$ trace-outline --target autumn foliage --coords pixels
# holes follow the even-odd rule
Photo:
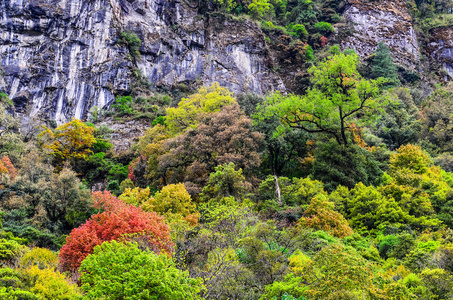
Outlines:
[[[0,161],[0,174],[5,174],[5,173],[9,175],[11,180],[14,180],[17,175],[17,172],[14,166],[10,160],[8,156],[3,156],[3,157]]]
[[[156,213],[152,212],[145,212],[141,209],[126,203],[113,196],[109,191],[103,192],[93,192],[93,198],[95,202],[94,207],[103,211],[92,216],[86,223],[72,231],[65,244],[61,250],[59,256],[62,270],[77,271],[83,259],[88,255],[92,253],[95,246],[101,244],[105,241],[117,240],[128,234],[140,233],[147,238],[152,250],[158,253],[162,250],[169,253],[172,247],[172,243],[170,239],[170,229]]]
[[[333,235],[340,238],[351,235],[353,232],[348,223],[346,219],[339,213],[334,210],[334,204],[328,201],[326,196],[319,194],[312,199],[310,204],[305,212],[306,218],[301,219],[300,223],[307,227],[312,228],[319,230],[323,230],[329,232]]]
[[[37,136],[40,140],[42,147],[50,150],[58,162],[62,162],[68,159],[78,159],[82,158],[85,159],[92,153],[91,146],[96,143],[96,139],[94,136],[95,128],[89,126],[77,119],[75,119],[70,122],[57,127],[54,131],[46,127],[44,131]]]

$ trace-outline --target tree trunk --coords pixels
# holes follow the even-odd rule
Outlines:
[[[276,191],[279,205],[282,206],[283,204],[281,198],[281,194],[279,185],[277,176],[278,175],[274,174],[274,178],[276,187]]]

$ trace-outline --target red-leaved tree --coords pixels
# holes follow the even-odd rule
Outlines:
[[[173,245],[170,236],[170,228],[163,222],[163,218],[152,212],[146,212],[132,205],[127,204],[115,197],[108,191],[102,192],[93,192],[93,198],[95,202],[94,207],[103,211],[94,215],[85,223],[72,231],[66,240],[66,244],[62,248],[59,255],[61,270],[76,272],[84,258],[93,252],[94,247],[101,244],[106,241],[121,239],[127,239],[129,234],[139,234],[148,240],[149,248],[159,254],[160,250],[169,254]]]

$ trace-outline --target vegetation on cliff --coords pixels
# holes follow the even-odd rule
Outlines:
[[[151,90],[139,73],[129,92],[118,96],[109,114],[119,122],[131,118],[147,118],[150,124],[143,136],[127,152],[117,153],[112,144],[114,138],[110,129],[99,124],[100,114],[87,122],[75,119],[62,125],[30,126],[24,131],[10,113],[12,104],[5,94],[0,93],[0,298],[9,299],[330,299],[453,299],[453,166],[452,143],[453,89],[451,84],[437,85],[431,94],[424,93],[416,77],[409,81],[394,63],[389,49],[383,44],[378,45],[375,55],[362,62],[352,49],[341,52],[338,46],[327,44],[335,38],[332,24],[340,22],[340,1],[280,0],[226,1],[200,1],[200,13],[247,14],[260,21],[281,67],[297,67],[298,87],[295,94],[276,91],[264,96],[251,94],[235,96],[216,82],[193,91],[181,85],[178,91]],[[451,13],[449,1],[416,1],[417,16],[424,19],[431,12]],[[121,36],[136,60],[141,43],[130,33]]]

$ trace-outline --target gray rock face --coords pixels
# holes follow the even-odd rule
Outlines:
[[[349,48],[355,50],[363,59],[374,53],[379,42],[383,42],[392,50],[396,62],[408,68],[413,68],[419,63],[419,47],[413,26],[411,17],[408,12],[406,4],[404,0],[377,0],[373,1],[359,0],[348,0],[348,7],[344,13],[344,17],[353,23],[354,27],[354,34],[343,41],[341,45],[343,49]]]
[[[453,34],[453,27],[442,27],[436,28],[430,31],[430,42],[427,47],[427,54],[430,59],[431,64],[437,64],[439,69],[444,69],[447,75],[445,80],[453,79],[453,42],[452,38]]]
[[[152,84],[164,84],[169,85],[180,82],[200,80],[207,84],[215,81],[237,93],[248,91],[262,93],[272,90],[285,88],[281,80],[270,72],[267,65],[269,58],[263,35],[254,22],[226,20],[219,17],[202,18],[183,2],[173,0],[0,0],[0,91],[5,91],[13,101],[18,112],[25,113],[25,108],[29,106],[28,114],[54,119],[60,124],[74,118],[84,119],[91,108],[95,106],[105,108],[114,101],[114,95],[128,90],[133,79],[133,70],[136,66],[131,61],[127,48],[117,42],[121,32],[133,31],[142,39],[141,56],[136,65]]]

